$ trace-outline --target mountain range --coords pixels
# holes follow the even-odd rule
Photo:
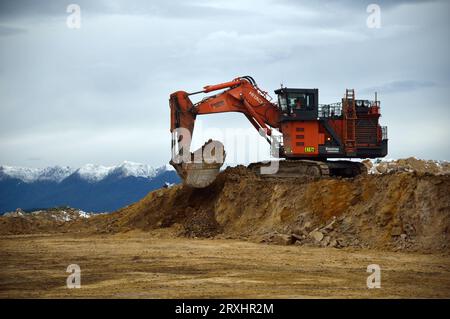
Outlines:
[[[171,166],[167,165],[156,168],[143,164],[126,161],[116,166],[105,166],[88,164],[76,169],[69,167],[54,166],[41,169],[9,166],[0,166],[0,214],[20,208],[24,210],[42,209],[59,206],[71,206],[90,212],[106,212],[113,211],[137,201],[143,197],[149,192],[169,184],[179,183],[180,179]]]

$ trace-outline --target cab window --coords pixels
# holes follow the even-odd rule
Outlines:
[[[312,94],[298,93],[290,93],[288,99],[288,107],[292,110],[310,110],[314,108],[314,103]]]
[[[279,105],[282,111],[286,111],[287,109],[287,101],[286,96],[282,95],[278,95],[278,99]]]

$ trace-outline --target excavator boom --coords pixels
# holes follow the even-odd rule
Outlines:
[[[279,114],[276,104],[270,102],[270,98],[267,93],[259,89],[254,81],[251,77],[240,77],[232,81],[214,85],[205,86],[202,91],[191,93],[180,91],[171,94],[170,98],[171,120],[171,132],[173,133],[177,128],[186,128],[192,136],[197,115],[230,112],[239,112],[244,114],[254,127],[258,130],[262,129],[267,135],[271,136],[271,127],[277,127]],[[205,98],[194,105],[188,96],[196,94],[213,92],[222,89],[227,89],[221,93]]]
[[[172,159],[171,163],[187,185],[195,187],[205,187],[212,183],[219,172],[225,158],[225,152],[223,148],[223,144],[218,141],[209,141],[198,150],[192,153],[190,152],[191,140],[193,134],[197,115],[230,112],[242,112],[253,126],[264,133],[266,139],[270,143],[271,128],[277,125],[278,110],[275,104],[271,103],[267,94],[259,89],[251,77],[241,77],[225,83],[205,86],[202,91],[190,93],[178,91],[170,95],[172,146]],[[188,97],[195,94],[213,92],[219,90],[225,90],[215,95],[207,97],[195,104]],[[214,155],[209,154],[210,160],[205,161],[204,150],[209,148],[214,145]]]

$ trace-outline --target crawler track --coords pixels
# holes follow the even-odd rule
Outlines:
[[[270,165],[261,162],[249,164],[248,168],[261,177],[270,178],[297,178],[301,177],[314,178],[320,178],[333,176],[340,177],[355,177],[362,174],[367,174],[367,170],[363,163],[348,161],[324,161],[302,160],[282,160],[278,162],[278,170],[272,174],[270,173],[264,173],[261,169]]]

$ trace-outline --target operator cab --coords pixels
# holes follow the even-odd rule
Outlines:
[[[278,98],[278,105],[282,112],[281,119],[279,119],[283,121],[296,120],[317,120],[318,116],[318,89],[307,89],[285,88],[281,88],[274,91]]]

